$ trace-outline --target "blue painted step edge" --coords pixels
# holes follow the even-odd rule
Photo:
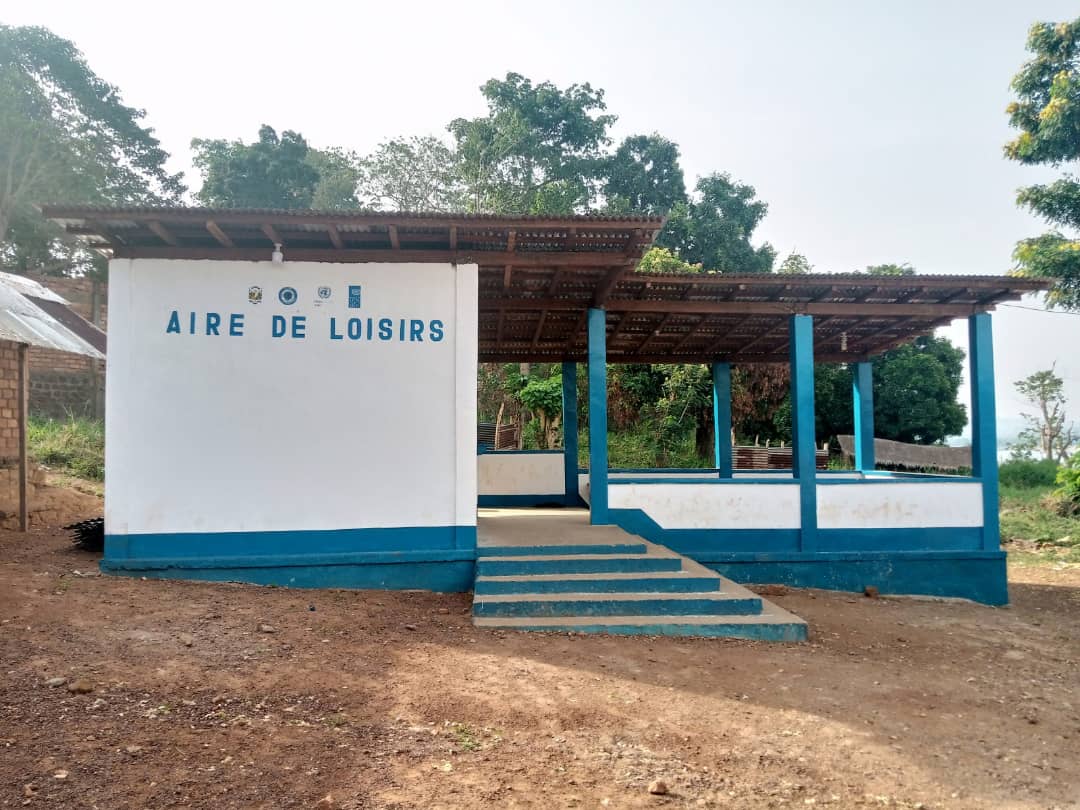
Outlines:
[[[697,593],[721,590],[719,577],[693,577],[689,576],[612,578],[602,577],[586,580],[572,579],[537,580],[524,576],[516,579],[494,581],[483,577],[476,580],[474,592],[477,596],[488,595],[560,593],[671,593],[688,592]]]
[[[596,544],[562,545],[508,546],[479,546],[476,553],[480,557],[505,556],[530,556],[553,555],[562,556],[580,554],[587,554],[591,555],[602,554],[622,555],[629,554],[647,554],[647,546],[643,542],[633,544],[612,544],[602,545]]]
[[[780,642],[805,642],[808,638],[807,625],[800,623],[712,623],[699,625],[683,623],[666,623],[658,622],[631,625],[615,624],[604,624],[601,618],[594,624],[569,623],[565,625],[551,624],[530,625],[516,623],[505,628],[520,631],[603,634],[616,635],[719,637]],[[494,628],[498,625],[483,625],[487,628]]]
[[[613,556],[609,559],[574,557],[566,559],[539,559],[527,560],[505,559],[478,559],[477,564],[477,574],[484,576],[574,573],[612,573],[654,571],[679,571],[682,567],[682,559],[677,557],[647,556],[632,558]]]
[[[763,609],[760,598],[711,599],[707,598],[691,599],[658,596],[650,599],[542,600],[523,599],[509,602],[491,602],[480,599],[474,600],[473,615],[486,617],[595,616],[714,616],[759,615]]]

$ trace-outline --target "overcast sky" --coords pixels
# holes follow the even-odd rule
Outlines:
[[[6,3],[0,22],[44,25],[77,43],[98,75],[121,88],[125,102],[141,108],[191,186],[199,185],[190,163],[190,138],[254,138],[260,123],[301,131],[313,145],[366,150],[395,135],[440,134],[451,118],[484,113],[479,85],[509,71],[562,85],[586,82],[605,90],[609,111],[619,116],[615,136],[657,131],[680,144],[688,182],[704,172],[725,171],[755,187],[770,211],[758,234],[783,253],[804,253],[818,271],[848,271],[883,262],[909,262],[924,273],[998,274],[1010,270],[1013,244],[1045,227],[1013,204],[1016,187],[1054,176],[1050,171],[1020,167],[1002,158],[1002,146],[1011,136],[1005,116],[1010,79],[1025,59],[1025,33],[1034,20],[1067,20],[1080,13],[1076,3],[1059,0],[856,2],[562,2],[258,2],[189,2],[167,7],[145,2],[60,2]],[[1080,316],[1000,307],[994,321],[1000,431],[1003,439],[1015,433],[1022,405],[1011,383],[1055,361],[1080,418]],[[966,347],[966,329],[960,321],[945,333]]]

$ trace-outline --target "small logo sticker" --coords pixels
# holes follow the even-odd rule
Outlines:
[[[330,299],[332,292],[330,286],[320,286],[317,291],[319,299],[324,300]]]
[[[250,286],[248,293],[248,299],[251,304],[261,304],[263,297],[263,292],[261,287],[257,286]]]
[[[282,287],[278,294],[278,298],[281,304],[288,306],[295,304],[298,298],[298,295],[296,289],[290,286]]]
[[[348,308],[361,308],[361,285],[349,285],[348,290]]]

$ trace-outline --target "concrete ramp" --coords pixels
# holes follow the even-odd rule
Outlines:
[[[716,636],[778,641],[805,641],[808,633],[805,621],[686,557],[613,526],[589,526],[587,509],[480,509],[478,523],[478,554],[473,611],[475,626],[524,630],[646,635]]]

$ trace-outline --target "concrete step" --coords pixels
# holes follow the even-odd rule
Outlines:
[[[499,546],[479,545],[477,554],[482,557],[505,556],[538,556],[561,555],[612,555],[645,554],[648,550],[647,543],[635,543],[603,544],[547,544],[523,546]]]
[[[720,577],[712,572],[695,573],[683,570],[668,572],[650,572],[587,574],[545,574],[502,576],[477,576],[473,592],[478,596],[501,594],[580,593],[641,593],[706,592],[720,590]]]
[[[754,595],[731,596],[717,591],[698,593],[578,593],[556,594],[517,594],[474,596],[473,615],[477,617],[573,617],[580,619],[587,617],[603,617],[709,615],[746,615],[759,614],[762,609],[761,599]]]
[[[745,616],[672,616],[668,615],[646,616],[587,617],[474,617],[475,626],[483,628],[531,631],[598,633],[618,635],[727,637],[767,641],[798,642],[807,640],[807,625],[803,620],[766,602],[767,607],[761,614]]]
[[[639,572],[676,571],[682,570],[682,558],[671,553],[665,554],[648,553],[619,555],[609,554],[583,554],[575,555],[555,554],[491,557],[480,556],[477,560],[477,576],[504,576],[542,574],[618,573]]]

